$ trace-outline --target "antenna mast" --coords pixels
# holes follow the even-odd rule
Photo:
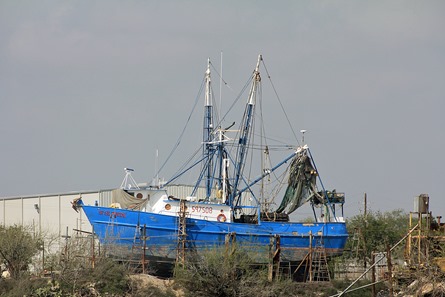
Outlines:
[[[220,91],[219,98],[218,115],[218,120],[222,119],[221,118],[222,99],[222,94],[223,76],[223,53],[221,50],[220,65]]]
[[[233,186],[233,190],[231,194],[230,200],[230,204],[232,204],[236,195],[238,194],[237,189],[239,184],[243,169],[245,156],[248,143],[248,138],[251,126],[252,126],[254,110],[258,85],[260,83],[261,79],[259,71],[259,66],[263,56],[259,55],[257,63],[255,70],[253,74],[253,80],[249,95],[243,120],[242,130],[240,135],[239,142],[239,146],[237,160],[237,164],[235,170],[235,181]]]
[[[212,179],[213,157],[213,150],[214,150],[212,142],[213,118],[213,108],[211,94],[211,88],[210,65],[210,59],[208,59],[208,63],[205,80],[205,107],[204,124],[203,147],[205,159],[207,160],[206,185],[206,196],[207,200],[210,197],[212,188]]]
[[[124,168],[125,173],[126,173],[121,185],[120,188],[125,190],[136,189],[140,189],[136,182],[133,178],[131,174],[134,170],[135,169],[128,168]]]

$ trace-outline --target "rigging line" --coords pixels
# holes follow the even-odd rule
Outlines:
[[[241,139],[243,132],[243,126],[245,122],[246,122],[249,115],[248,116],[248,111],[247,107],[244,111],[244,113],[240,124],[240,128],[236,135],[236,139],[239,139],[240,141],[239,145],[236,148],[236,160],[235,158],[236,163],[234,167],[234,172],[236,177],[239,174],[236,174],[237,170],[242,177],[244,170],[245,166],[245,162],[240,162],[241,157],[239,152],[243,150],[241,143]],[[249,134],[248,142],[247,143],[244,138],[244,140],[246,158],[248,153],[247,147],[248,149],[251,143],[251,137],[252,131],[251,133],[252,129],[251,130]],[[252,120],[251,123],[253,123]],[[250,93],[249,96],[250,98]]]
[[[189,158],[188,160],[184,162],[182,166],[178,169],[174,175],[178,175],[183,171],[184,171],[186,167],[190,164],[199,153],[201,151],[201,147],[198,147],[195,151]]]
[[[259,149],[262,151],[266,149],[266,147],[269,152],[272,151],[277,151],[277,148],[274,148],[274,146],[270,146],[268,143],[269,140],[283,143],[283,142],[267,137],[266,136],[266,129],[264,121],[263,112],[262,88],[260,84],[259,89],[260,98],[259,103],[259,110],[261,122],[260,125],[260,133],[261,145]],[[269,164],[265,164],[261,166],[267,166],[271,167],[272,162],[269,154],[268,153],[266,157],[267,159],[263,161],[268,163]],[[278,180],[275,170],[271,172],[275,178],[275,180]],[[268,189],[265,189],[268,185],[263,183],[263,188],[262,190],[263,192]],[[252,149],[256,149],[256,144],[252,144]],[[267,201],[267,203],[274,200],[275,197],[271,198],[273,199]],[[278,190],[274,196],[278,195],[279,190]],[[263,147],[263,139],[265,143]],[[264,157],[262,154],[262,161]],[[260,198],[264,199],[264,196]],[[270,179],[270,174],[269,177]]]
[[[267,147],[270,153],[271,152],[281,152],[286,151],[286,152],[290,150],[295,150],[295,148],[288,146],[278,146],[268,145]],[[247,147],[251,150],[260,151],[264,151],[266,147],[264,146],[254,144]]]
[[[285,146],[288,146],[294,148],[296,147],[293,145],[289,145],[288,143],[281,140],[278,140],[278,139],[267,136],[268,137],[264,136],[263,138],[268,140],[271,141],[275,142],[280,143]]]
[[[250,85],[252,80],[253,80],[253,75],[251,75],[236,98],[233,102],[232,104],[222,118],[221,118],[219,124],[218,122],[218,127],[226,117],[231,111],[234,107],[235,105],[240,99]],[[240,134],[240,131],[242,130],[238,130],[235,135],[234,138],[234,139],[238,139]],[[238,146],[232,146],[231,150],[230,148],[230,154],[236,148],[238,148]],[[243,120],[245,115],[245,113],[243,116]]]
[[[328,197],[327,196],[325,188],[321,179],[320,175],[318,173],[318,179],[323,190],[323,194],[326,198],[331,211],[334,216],[335,221],[337,222],[337,218],[335,215],[335,210]],[[310,159],[312,162],[314,168],[317,173],[319,172],[317,168],[314,160],[311,153],[310,149],[307,149],[308,154]]]
[[[162,186],[164,187],[166,186],[184,174],[188,171],[190,170],[198,164],[202,162],[205,159],[203,158],[197,161],[185,170],[181,172],[172,178],[167,182]]]
[[[295,151],[295,147],[288,145],[268,145],[269,151],[287,151],[291,150]],[[250,150],[264,150],[265,148],[265,146],[261,146],[260,144],[247,144],[246,147]],[[227,143],[226,147],[227,146],[233,147],[238,146],[238,143]],[[253,137],[256,136],[255,134]]]
[[[275,174],[275,172],[274,171],[275,180],[274,182],[276,183],[274,187],[271,191],[272,196],[270,200],[269,199],[269,203],[273,203],[276,204],[275,201],[275,200],[280,192],[286,184],[287,183],[283,180],[286,178],[286,173],[284,172],[282,172],[279,176]]]
[[[265,172],[266,166],[271,167],[266,164],[266,162],[270,161],[268,154],[268,145],[267,140],[265,137],[266,134],[265,129],[263,114],[263,106],[262,93],[261,84],[259,84],[258,89],[259,93],[259,97],[258,104],[259,110],[255,112],[260,114],[259,118],[260,122],[259,124],[260,136],[259,134],[260,140],[260,144],[262,148],[264,146],[265,149],[260,151],[261,161],[261,171]],[[260,194],[259,198],[262,203],[268,203],[268,199],[266,198],[265,197],[265,193],[267,189],[267,185],[265,181],[266,177],[261,180],[260,190]],[[267,156],[266,153],[266,149],[267,151]],[[264,140],[264,145],[263,143]]]
[[[215,67],[214,67],[212,62],[210,60],[210,64],[213,70],[212,72],[213,74],[213,71],[216,72],[217,75],[221,80],[227,88],[234,92],[234,91],[230,85],[224,80]]]
[[[211,155],[202,159],[204,161],[204,165],[202,167],[201,165],[200,173],[192,191],[191,196],[195,196],[200,184],[201,183],[203,178],[206,173],[206,167],[209,166],[210,161],[212,160],[215,153],[214,151]]]
[[[252,80],[253,79],[252,76],[251,76],[244,86],[243,88],[234,101],[227,111],[220,120],[220,122],[218,122],[217,126],[219,126],[226,117],[231,111],[234,107],[235,105],[240,99],[250,84],[250,83]]]
[[[173,147],[169,155],[160,168],[157,172],[155,176],[159,175],[159,174],[165,166],[179,145],[181,141],[187,127],[190,121],[192,114],[193,114],[198,102],[203,90],[205,83],[205,79],[203,79],[200,89],[197,96],[196,97],[194,104],[185,124],[183,129],[176,143]]]
[[[213,89],[213,85],[210,85],[211,92],[212,96],[211,95],[213,106],[212,104],[214,111],[214,117],[216,117],[216,122],[220,123],[220,119],[219,121],[221,107],[217,104],[216,105],[214,94],[215,93]],[[213,128],[212,132],[216,129],[214,128]]]
[[[267,74],[269,80],[276,96],[279,103],[287,120],[291,130],[298,144],[299,146],[300,144],[300,143],[296,134],[293,128],[288,116],[286,112],[279,96],[274,85],[263,58],[262,61],[265,70]]]

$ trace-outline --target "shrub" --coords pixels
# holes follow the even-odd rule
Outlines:
[[[19,279],[28,269],[28,265],[31,263],[32,257],[38,253],[41,246],[41,241],[37,236],[32,236],[27,227],[17,225],[9,226],[8,227],[0,226],[0,258],[1,262],[4,262],[13,279]]]
[[[257,264],[252,260],[256,257],[246,250],[238,248],[233,249],[229,254],[222,248],[215,248],[203,252],[188,259],[184,266],[177,266],[175,269],[175,281],[184,288],[186,296],[218,296],[222,297],[227,296],[237,296],[241,297],[254,296],[260,297],[289,296],[298,296],[293,293],[302,285],[298,284],[289,279],[279,279],[272,282],[268,282],[268,270],[266,266]],[[311,296],[307,294],[303,296]]]

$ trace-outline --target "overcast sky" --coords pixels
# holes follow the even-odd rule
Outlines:
[[[343,191],[347,194],[346,215],[351,216],[363,210],[363,194],[367,193],[371,210],[413,209],[413,198],[422,193],[429,193],[433,215],[445,215],[444,175],[445,159],[445,1],[132,1],[2,1],[0,5],[0,128],[1,146],[0,197],[114,188],[121,184],[124,166],[135,168],[134,178],[139,182],[150,180],[155,172],[156,148],[162,163],[179,135],[199,89],[209,56],[217,66],[223,51],[223,76],[234,91],[223,89],[223,97],[234,97],[246,82],[255,65],[258,53],[262,55],[295,130],[307,129],[306,139],[309,144],[326,187]],[[162,172],[167,176],[175,172]]]

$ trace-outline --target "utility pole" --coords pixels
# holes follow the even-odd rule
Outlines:
[[[364,213],[365,221],[367,221],[367,194],[365,191],[364,196]]]
[[[390,297],[394,297],[393,281],[392,272],[392,267],[391,254],[391,250],[388,244],[387,246],[387,261],[388,273],[389,291],[389,295]]]
[[[364,263],[364,269],[368,268],[367,267],[366,254],[367,254],[366,243],[366,239],[362,232],[361,228],[360,230],[360,234],[363,241],[363,245],[364,259],[363,257]],[[364,225],[366,229],[368,227],[367,214],[367,195],[365,191],[364,196],[364,220],[365,224]]]

